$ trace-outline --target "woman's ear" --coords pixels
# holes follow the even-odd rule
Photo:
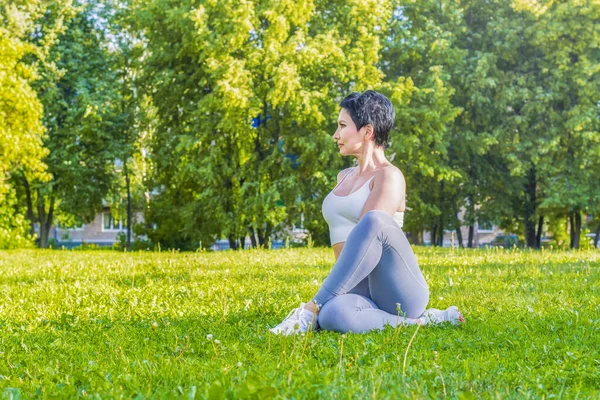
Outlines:
[[[372,125],[370,124],[368,124],[364,126],[365,131],[364,138],[364,139],[369,140],[375,139],[374,138],[374,130]]]

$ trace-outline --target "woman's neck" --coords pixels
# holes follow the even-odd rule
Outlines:
[[[369,173],[380,169],[387,166],[392,165],[385,156],[384,151],[382,147],[378,147],[372,146],[371,148],[367,148],[365,152],[362,156],[357,156],[359,173],[357,174],[361,175],[364,173]]]

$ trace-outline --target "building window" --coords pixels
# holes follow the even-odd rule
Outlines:
[[[122,231],[127,229],[126,222],[122,220],[115,220],[113,216],[108,212],[102,213],[103,217],[103,231]]]

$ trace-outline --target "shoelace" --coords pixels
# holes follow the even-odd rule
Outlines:
[[[302,311],[303,307],[301,305],[301,307],[291,310],[289,314],[285,317],[283,322],[279,325],[282,326],[293,326],[301,321],[300,315]]]
[[[288,319],[293,319],[291,318],[296,317],[296,319],[299,319],[301,308],[297,308],[292,310],[291,311],[284,319],[284,322],[288,322]]]
[[[302,314],[303,312],[307,313],[306,317],[308,317],[309,310],[305,310],[304,307],[305,303],[301,303],[300,307],[291,310],[281,323],[272,329],[284,331],[290,331],[290,329],[297,330],[295,329],[296,325],[301,332],[302,331],[312,325],[315,317],[314,312],[310,318],[302,318]]]

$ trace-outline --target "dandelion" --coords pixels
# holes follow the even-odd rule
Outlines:
[[[210,341],[214,340],[213,339],[213,335],[211,334],[207,334],[206,339]]]
[[[158,327],[158,325],[156,321],[154,321],[151,326],[152,328],[152,330],[156,330]]]
[[[214,342],[216,345],[220,345],[220,341],[217,339],[215,339]]]

